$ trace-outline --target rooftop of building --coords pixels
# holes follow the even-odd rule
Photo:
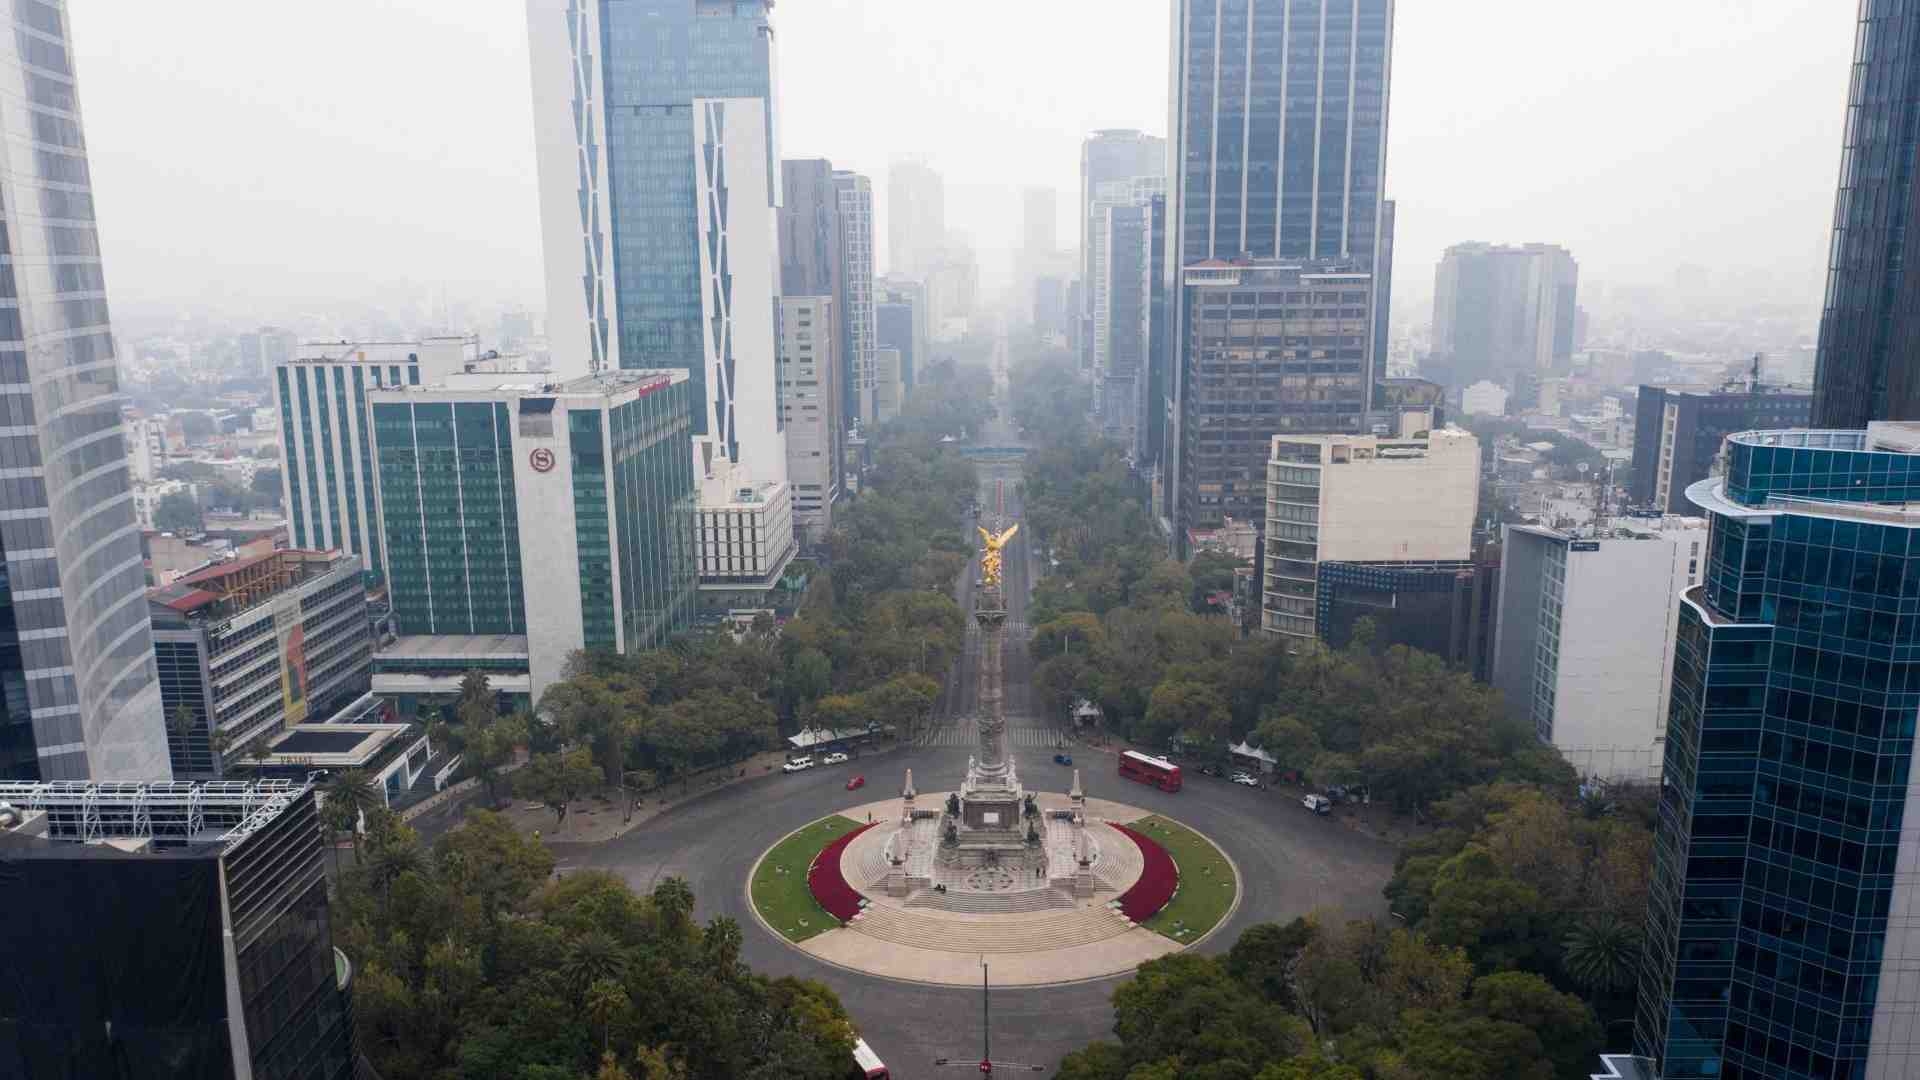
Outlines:
[[[412,340],[342,339],[335,341],[304,340],[298,344],[291,363],[351,363],[372,362],[389,363],[404,359],[407,353],[417,353],[423,349],[459,349],[469,358],[478,359],[480,355],[478,334],[462,335],[434,335]]]
[[[169,613],[183,621],[229,619],[262,604],[285,592],[340,569],[359,566],[358,558],[330,550],[281,549],[268,553],[234,559],[196,571],[165,585],[147,590],[150,607],[156,618]]]
[[[1538,524],[1513,524],[1508,526],[1512,531],[1571,541],[1640,540],[1659,539],[1670,533],[1707,529],[1708,523],[1704,517],[1675,515],[1624,515],[1567,529]]]
[[[309,784],[285,780],[191,782],[103,783],[84,781],[0,781],[0,850],[8,857],[76,858],[145,855],[165,846],[169,855],[219,856],[275,818],[307,792]]]
[[[408,635],[394,638],[391,643],[381,648],[376,658],[439,660],[525,659],[528,655],[528,638],[523,635]]]
[[[436,382],[420,385],[384,387],[369,391],[374,395],[459,399],[497,399],[546,396],[611,398],[626,395],[642,397],[688,379],[685,369],[617,369],[566,379],[552,378],[552,373],[520,370],[495,372],[477,371],[462,372],[457,380]]]
[[[1351,433],[1297,434],[1277,434],[1272,436],[1270,461],[1312,464],[1347,464],[1364,461],[1420,460],[1432,456],[1435,451],[1447,454],[1470,449],[1477,454],[1478,440],[1472,433],[1455,427],[1445,427],[1402,437]]]

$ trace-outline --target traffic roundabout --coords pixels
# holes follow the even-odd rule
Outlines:
[[[1229,918],[1239,902],[1239,876],[1230,858],[1202,835],[1134,805],[1037,792],[1029,816],[1036,823],[1028,842],[1037,857],[1021,863],[987,854],[985,861],[968,859],[951,837],[942,845],[933,815],[913,810],[913,800],[897,798],[852,807],[796,829],[759,856],[747,878],[748,908],[767,931],[819,962],[859,974],[934,986],[977,986],[985,962],[997,987],[1039,987],[1104,979],[1130,972],[1141,963],[1197,944]],[[921,793],[920,799],[937,806],[949,793]]]

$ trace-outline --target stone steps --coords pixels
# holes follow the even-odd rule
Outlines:
[[[1138,847],[1132,840],[1111,828],[1090,826],[1088,831],[1098,840],[1100,855],[1093,868],[1094,875],[1102,888],[1123,892],[1138,879],[1144,868],[1144,863]]]
[[[887,835],[881,835],[883,828],[888,834],[893,831],[893,826],[878,826],[854,842],[843,856],[842,870],[846,880],[857,888],[864,890],[879,885],[891,868],[886,857]]]
[[[1049,888],[1022,890],[1002,893],[936,892],[930,889],[921,890],[904,904],[910,908],[926,908],[972,914],[1003,914],[1024,913],[1075,907],[1074,899]]]
[[[960,918],[940,917],[872,904],[850,925],[850,929],[876,939],[903,946],[936,951],[967,953],[1018,953],[1050,951],[1095,943],[1127,932],[1131,927],[1124,919],[1102,905],[1039,917]]]

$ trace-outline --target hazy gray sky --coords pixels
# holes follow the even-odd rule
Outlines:
[[[542,302],[523,4],[518,0],[332,0],[323,6],[235,0],[81,0],[69,8],[113,300],[142,307],[179,302],[277,310],[411,284],[475,298]],[[1400,0],[1396,29],[1387,194],[1399,200],[1398,296],[1426,296],[1439,250],[1461,239],[1562,242],[1574,250],[1587,281],[1660,282],[1682,261],[1704,265],[1720,277],[1756,274],[1816,307],[1836,172],[1855,5],[1841,0],[1616,0],[1600,9],[1563,0]],[[782,0],[776,10],[784,153],[823,157],[873,175],[884,213],[886,163],[895,156],[922,154],[948,178],[950,226],[973,237],[988,276],[1004,275],[1023,185],[1059,188],[1061,246],[1072,246],[1079,138],[1093,127],[1136,127],[1165,134],[1169,0]]]

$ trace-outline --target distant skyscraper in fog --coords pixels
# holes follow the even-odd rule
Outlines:
[[[0,221],[11,257],[0,265],[0,287],[10,300],[0,317],[0,402],[9,417],[0,452],[6,478],[0,501],[0,545],[5,561],[0,587],[0,778],[113,781],[172,779],[148,612],[140,537],[129,492],[128,453],[76,84],[69,65],[66,12],[61,5],[8,4],[14,26],[0,70],[0,94],[8,104],[9,167],[0,172]]]
[[[843,369],[849,373],[849,387],[843,392],[849,425],[856,421],[870,423],[874,421],[875,278],[872,186],[868,177],[845,169],[833,172],[841,222],[842,266],[846,306],[841,343]]]
[[[1920,280],[1907,281],[1904,270],[1920,258],[1920,236],[1913,231],[1920,188],[1911,182],[1920,158],[1920,5],[1879,1],[1860,4],[1830,248],[1830,260],[1818,343],[1813,424],[1819,428],[1859,429],[1871,420],[1920,418]]]
[[[901,160],[891,163],[888,178],[889,247],[888,264],[890,274],[924,280],[938,261],[947,241],[944,181],[939,174],[923,162]]]
[[[1022,251],[1027,256],[1042,256],[1053,251],[1057,243],[1057,211],[1058,195],[1056,189],[1045,187],[1025,188],[1022,198],[1023,215],[1022,222]]]
[[[1114,184],[1126,186],[1136,180],[1159,179],[1164,183],[1167,167],[1167,140],[1132,129],[1106,129],[1094,132],[1082,142],[1078,199],[1080,279],[1082,286],[1077,339],[1082,363],[1089,366],[1096,362],[1094,352],[1099,314],[1106,298],[1097,284],[1104,273],[1103,245],[1106,227],[1106,211],[1113,203]]]
[[[1433,355],[1423,375],[1456,391],[1481,380],[1490,380],[1524,395],[1537,378],[1568,371],[1572,356],[1579,266],[1566,249],[1551,245],[1500,246],[1467,242],[1448,248],[1437,270],[1433,330]]]
[[[1370,344],[1381,238],[1393,0],[1296,3],[1176,0],[1174,11],[1171,111],[1174,124],[1167,218],[1169,253],[1165,272],[1171,319],[1169,347],[1178,359],[1171,374],[1176,430],[1168,446],[1169,498],[1177,544],[1184,547],[1187,529],[1218,525],[1223,514],[1256,519],[1263,509],[1270,438],[1279,433],[1357,432],[1364,424],[1374,372]],[[1220,338],[1228,322],[1248,338]]]

